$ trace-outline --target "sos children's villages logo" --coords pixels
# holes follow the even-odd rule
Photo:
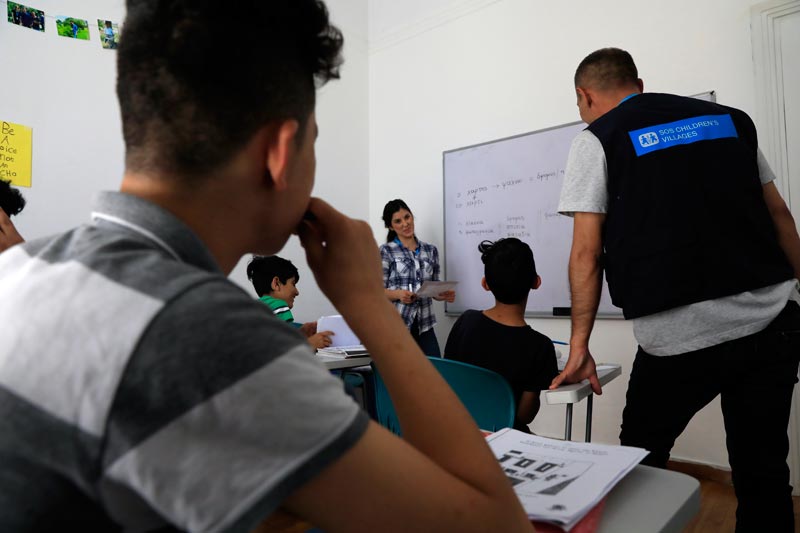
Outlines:
[[[638,136],[639,145],[645,148],[659,143],[659,138],[655,131],[651,131],[642,134]]]

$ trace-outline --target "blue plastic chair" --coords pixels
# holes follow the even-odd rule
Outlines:
[[[503,377],[492,371],[462,362],[434,357],[428,358],[457,395],[480,429],[491,431],[496,431],[505,427],[513,427],[515,418],[516,408],[511,387]],[[395,434],[401,435],[400,424],[387,389],[379,373],[373,364],[375,410],[377,421]]]

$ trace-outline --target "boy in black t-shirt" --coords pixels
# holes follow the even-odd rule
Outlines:
[[[485,274],[481,282],[484,289],[492,292],[495,298],[495,306],[484,311],[468,310],[455,323],[448,338],[445,349],[445,357],[489,369],[503,376],[511,386],[517,407],[514,428],[529,433],[529,426],[540,408],[540,391],[547,388],[558,372],[554,347],[549,338],[533,329],[525,322],[524,317],[529,291],[540,287],[541,279],[537,274],[532,251],[527,244],[515,238],[505,238],[495,242],[485,241],[478,246],[485,269]]]

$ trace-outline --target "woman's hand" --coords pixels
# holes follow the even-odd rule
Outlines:
[[[456,294],[454,290],[450,290],[448,291],[444,291],[433,298],[439,301],[445,301],[449,303],[453,303],[455,299]]]
[[[411,291],[405,290],[395,290],[395,300],[398,300],[404,304],[410,304],[417,300],[417,295]]]
[[[395,290],[389,289],[384,289],[384,293],[388,300],[392,302],[399,301],[405,304],[413,303],[417,299],[417,295],[411,291],[404,290],[400,289]]]

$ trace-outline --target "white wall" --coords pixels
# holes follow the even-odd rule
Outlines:
[[[364,219],[368,218],[368,159],[369,155],[368,118],[368,60],[367,31],[368,17],[366,0],[326,0],[333,23],[341,29],[345,37],[344,54],[345,62],[341,70],[341,79],[329,82],[318,92],[317,115],[319,135],[316,145],[317,169],[314,195],[322,198],[349,216]],[[293,311],[296,321],[316,320],[319,316],[335,314],[336,310],[318,288],[307,265],[304,252],[294,236],[280,254],[293,262],[299,270],[300,280],[298,288],[300,292]],[[246,276],[246,265],[249,260],[247,255],[239,263],[229,277],[256,296]]]
[[[32,4],[46,14],[44,33],[7,23],[4,2],[0,31],[2,80],[0,84],[0,119],[33,127],[32,187],[21,189],[28,202],[24,211],[14,219],[24,238],[30,239],[57,232],[88,220],[95,191],[117,188],[124,168],[121,126],[115,90],[116,68],[116,52],[101,47],[97,25],[97,18],[121,22],[125,12],[123,0],[43,0]],[[90,41],[84,41],[58,36],[54,16],[70,16],[89,20]]]
[[[370,23],[387,30],[373,36],[370,58],[370,219],[378,238],[384,235],[379,211],[388,199],[402,196],[415,212],[419,237],[443,247],[441,152],[445,150],[578,120],[572,78],[578,62],[591,51],[606,46],[617,46],[632,52],[647,90],[690,94],[717,89],[719,102],[754,111],[754,84],[749,23],[751,0],[677,0],[663,4],[625,0],[610,3],[579,0],[568,2],[532,2],[528,0],[451,0],[452,21],[443,13],[440,1],[432,11],[407,12],[394,29],[387,24],[394,0],[370,0]],[[593,439],[602,442],[617,442],[627,381],[636,345],[628,322],[602,319],[595,327],[591,347],[597,360],[622,363],[624,372],[595,403]],[[674,448],[674,456],[716,465],[727,465],[722,418],[716,401],[696,416]],[[543,435],[563,435],[563,407],[545,407],[533,427]],[[569,339],[569,323],[562,319],[536,319],[532,325],[555,339]],[[440,307],[437,333],[442,345],[454,320],[444,316]],[[573,436],[582,437],[582,410],[578,409]]]
[[[6,23],[4,2],[0,31],[0,48],[3,52],[0,68],[0,119],[33,127],[33,167],[32,188],[21,190],[29,203],[15,221],[24,238],[31,239],[60,231],[88,220],[94,193],[118,188],[124,169],[124,148],[115,89],[116,71],[116,52],[101,48],[96,25],[99,18],[123,22],[125,10],[123,0],[39,0],[32,5],[46,13],[46,31],[42,33]],[[330,82],[319,92],[317,110],[320,134],[317,144],[318,172],[314,194],[322,197],[350,215],[365,218],[368,204],[367,11],[366,0],[328,0],[333,20],[345,33],[345,59],[341,81]],[[313,318],[333,312],[333,308],[316,287],[296,239],[292,239],[283,253],[302,271],[297,313],[300,318]],[[57,36],[54,17],[58,15],[85,18],[90,22],[90,41],[81,41]],[[232,278],[255,294],[246,278],[243,260],[232,273]]]

